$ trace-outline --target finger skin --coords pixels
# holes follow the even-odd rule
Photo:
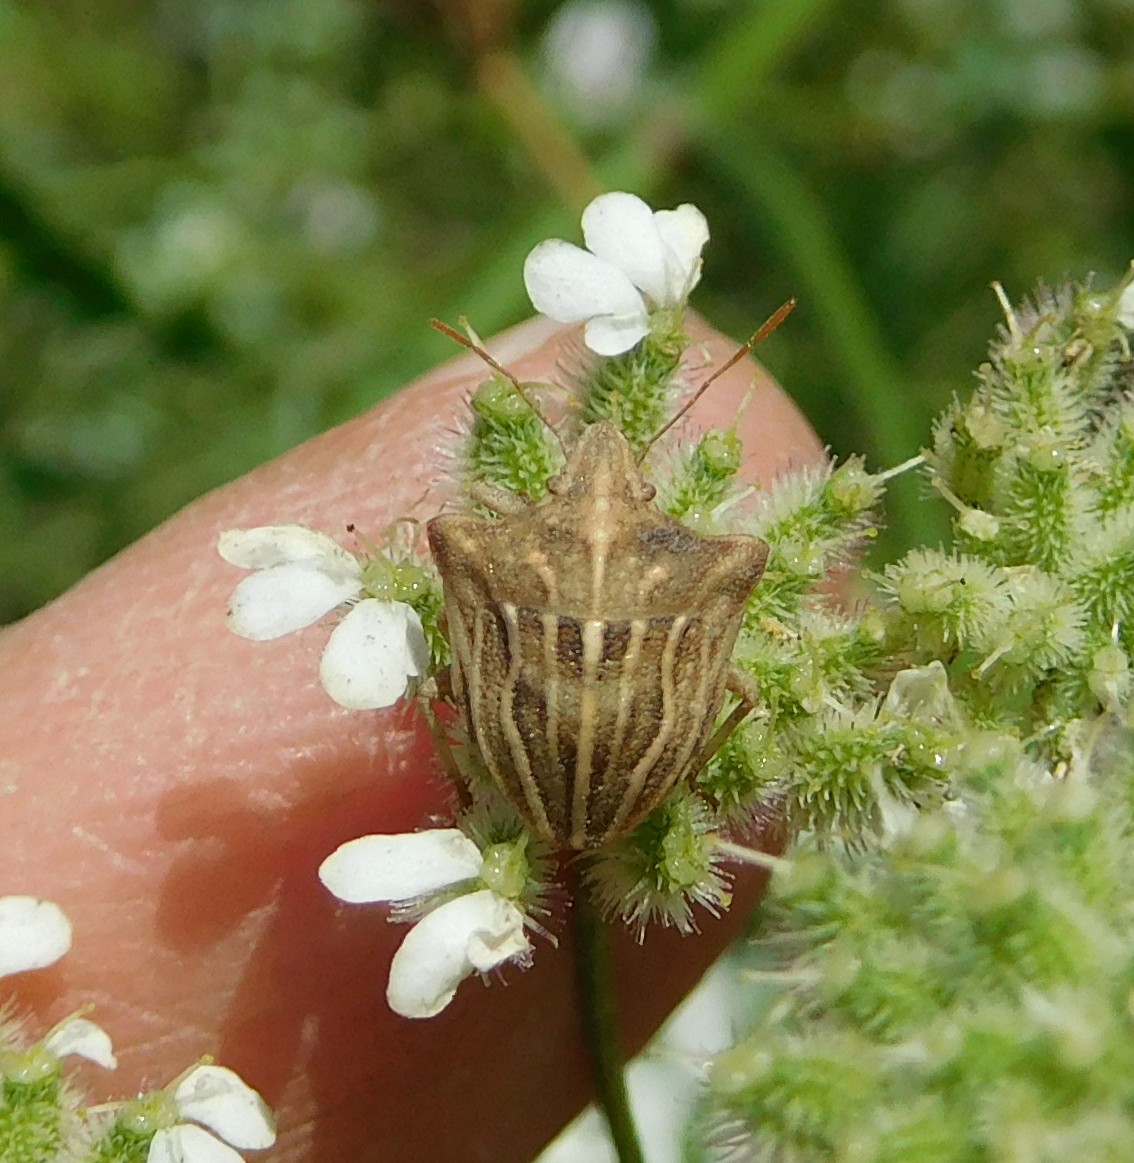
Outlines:
[[[241,641],[224,628],[225,602],[241,574],[217,557],[216,535],[230,527],[297,521],[345,538],[348,522],[377,539],[395,518],[431,515],[444,497],[466,395],[486,376],[474,356],[464,356],[418,381],[388,402],[196,502],[48,607],[0,635],[0,889],[56,899],[75,922],[75,947],[56,967],[4,982],[4,990],[48,1025],[88,1002],[113,1038],[122,1064],[116,1074],[82,1073],[91,1102],[166,1083],[205,1052],[240,1072],[278,1111],[280,1142],[255,1158],[275,1161],[528,1160],[590,1096],[563,902],[557,912],[558,949],[538,939],[533,969],[507,968],[489,988],[471,979],[439,1018],[415,1023],[389,1013],[383,996],[389,960],[404,933],[380,908],[339,906],[315,878],[319,862],[339,844],[364,833],[408,831],[445,818],[447,799],[437,763],[413,708],[354,714],[334,706],[317,684],[317,665],[326,625],[266,644]],[[744,921],[761,888],[756,877],[739,878],[737,905],[722,922],[705,915],[694,939],[654,930],[641,947],[622,939],[617,950],[625,1049],[636,1050]],[[746,476],[757,482],[823,455],[817,440],[789,401],[765,378],[741,421]],[[496,340],[492,352],[526,380],[553,375],[564,330],[536,320]],[[730,422],[755,371],[747,360],[712,386],[686,430]],[[701,327],[715,362],[732,352],[732,343]]]

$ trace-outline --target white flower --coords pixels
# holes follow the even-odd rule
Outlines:
[[[33,1084],[58,1075],[61,1060],[72,1055],[84,1058],[108,1070],[114,1070],[118,1065],[109,1036],[96,1024],[80,1016],[72,1015],[61,1022],[37,1043],[25,1051],[10,1047],[1,1055],[3,1062],[0,1079],[25,1084]],[[0,1157],[8,1158],[0,1148]]]
[[[354,601],[364,590],[361,562],[328,536],[296,524],[228,530],[218,540],[218,553],[232,565],[255,571],[237,585],[229,604],[228,626],[238,635],[260,641],[273,639],[312,624],[343,603],[355,602],[332,633],[323,655],[319,677],[329,696],[345,707],[359,710],[393,706],[406,692],[408,681],[425,673],[429,662],[429,652],[419,615],[407,604],[370,598]]]
[[[273,1115],[263,1099],[232,1070],[214,1065],[200,1065],[193,1069],[174,1086],[172,1098],[179,1117],[184,1121],[157,1131],[150,1144],[146,1163],[242,1163],[241,1156],[232,1148],[260,1149],[272,1146],[276,1138]]]
[[[43,1041],[43,1046],[57,1058],[73,1055],[87,1059],[108,1070],[117,1069],[117,1059],[114,1054],[110,1037],[95,1023],[80,1017],[72,1017],[62,1022],[51,1031]]]
[[[72,937],[70,922],[60,907],[52,902],[28,896],[0,896],[0,977],[48,966],[59,960],[70,949]]]
[[[698,209],[688,203],[670,211],[653,211],[640,197],[618,191],[596,197],[581,216],[587,251],[558,238],[537,244],[525,261],[524,280],[530,298],[537,311],[563,323],[585,322],[584,341],[597,354],[609,356],[625,353],[650,332],[650,307],[673,308],[682,305],[699,280],[701,271],[701,252],[709,236],[706,220]]]
[[[429,1018],[441,1012],[452,1000],[459,983],[474,972],[484,973],[510,960],[525,960],[532,948],[524,932],[524,915],[513,902],[485,887],[448,900],[428,912],[407,935],[392,960],[386,1000],[395,1012],[409,1018]],[[342,845],[320,865],[319,878],[335,896],[349,903],[410,902],[480,878],[484,860],[478,847],[457,829],[441,829],[408,834],[365,836]]]

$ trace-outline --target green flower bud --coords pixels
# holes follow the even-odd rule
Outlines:
[[[812,658],[804,657],[791,669],[788,681],[788,688],[798,701],[803,710],[810,714],[817,714],[824,705],[828,693],[824,679],[823,671]]]
[[[0,1075],[7,1082],[23,1085],[35,1084],[59,1075],[60,1069],[59,1058],[41,1045],[37,1045],[26,1051],[8,1050],[0,1052]]]
[[[1021,443],[1021,450],[1027,463],[1041,472],[1048,472],[1060,470],[1065,466],[1067,459],[1066,438],[1062,437],[1051,427],[1046,427],[1031,435]]]
[[[734,430],[711,430],[704,435],[697,446],[697,454],[702,460],[709,471],[724,476],[733,476],[739,470],[743,448],[740,438]]]
[[[976,540],[984,542],[990,542],[996,539],[1000,532],[1000,523],[996,517],[991,514],[979,509],[965,507],[957,520],[957,527],[964,533]]]
[[[852,458],[838,468],[832,475],[828,484],[829,495],[834,503],[847,517],[854,518],[870,511],[878,501],[882,489],[876,478],[867,472],[858,458]]]
[[[823,576],[826,560],[822,548],[816,545],[785,539],[776,544],[774,551],[774,567],[798,578],[807,579],[817,579]]]
[[[484,852],[480,878],[484,885],[506,899],[515,900],[522,898],[529,879],[529,864],[526,851],[527,843],[526,836],[517,840],[493,845]]]
[[[964,417],[964,424],[976,447],[984,451],[995,451],[1003,447],[1009,438],[1008,425],[997,415],[983,404],[973,403]]]
[[[953,581],[940,573],[931,571],[917,572],[910,570],[897,579],[896,597],[902,609],[911,614],[940,614],[947,610],[952,602],[953,590]]]
[[[397,601],[397,585],[396,568],[393,562],[384,556],[378,555],[366,561],[362,567],[361,574],[364,592],[367,596],[383,601]]]
[[[1118,646],[1110,645],[1097,650],[1092,658],[1088,681],[1089,688],[1100,703],[1108,708],[1125,702],[1130,692],[1131,680],[1128,657]]]
[[[477,415],[486,421],[508,424],[533,415],[530,407],[517,391],[513,384],[498,376],[481,384],[472,395],[471,406]],[[536,389],[540,385],[524,385]]]

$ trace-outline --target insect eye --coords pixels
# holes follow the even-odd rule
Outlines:
[[[640,499],[647,502],[654,499],[657,491],[654,485],[643,480],[640,487]]]

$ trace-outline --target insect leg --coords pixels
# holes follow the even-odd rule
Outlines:
[[[703,748],[692,769],[695,773],[701,771],[738,726],[751,712],[759,700],[759,686],[752,677],[732,664],[726,679],[726,689],[738,697],[739,702],[726,719],[714,732]]]
[[[418,695],[420,704],[430,729],[443,768],[456,792],[460,808],[472,806],[466,777],[459,767],[444,725],[438,717],[433,704],[439,700],[453,706],[454,695],[450,668],[446,668],[420,685]]]

